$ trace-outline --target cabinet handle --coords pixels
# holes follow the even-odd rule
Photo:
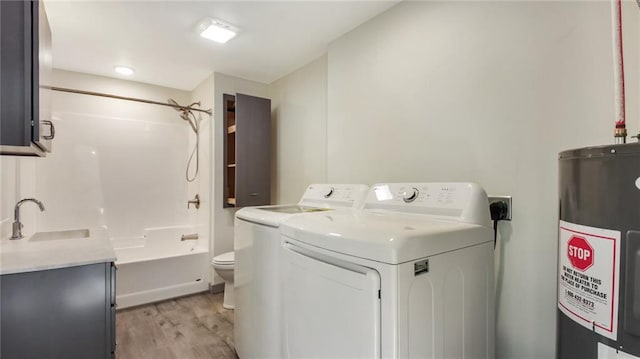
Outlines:
[[[55,127],[52,121],[48,120],[45,120],[40,122],[44,124],[50,126],[50,135],[46,136],[42,136],[44,139],[49,140],[53,140],[55,137]]]
[[[251,194],[250,192],[250,196],[255,197],[259,195],[260,194],[256,192],[252,192]]]
[[[115,264],[115,263],[112,262],[111,267],[111,276],[110,291],[111,289],[110,300],[112,305],[117,308],[116,297],[116,272],[117,268]]]

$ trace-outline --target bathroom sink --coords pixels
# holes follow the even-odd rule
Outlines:
[[[73,230],[56,231],[44,232],[37,232],[28,240],[33,241],[46,241],[51,240],[72,239],[76,239],[89,238],[91,232],[87,229],[77,229]]]

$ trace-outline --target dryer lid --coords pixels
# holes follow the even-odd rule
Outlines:
[[[449,221],[422,215],[405,213],[382,213],[365,210],[363,211],[338,211],[293,217],[281,224],[280,231],[285,240],[290,239],[339,253],[390,264],[398,264],[492,241],[492,230],[480,225]]]

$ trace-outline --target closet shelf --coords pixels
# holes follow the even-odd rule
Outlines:
[[[228,164],[227,167],[230,168],[235,168],[236,166],[236,164],[234,163],[230,164]]]

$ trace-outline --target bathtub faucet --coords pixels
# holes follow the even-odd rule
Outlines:
[[[198,194],[196,194],[194,199],[192,200],[188,200],[187,208],[189,208],[191,204],[194,204],[196,209],[199,209],[200,205],[200,198]]]
[[[196,233],[192,234],[183,234],[181,237],[181,241],[190,240],[198,240],[198,234]]]
[[[44,205],[38,200],[34,198],[28,198],[20,200],[15,206],[14,211],[14,221],[12,224],[12,235],[10,239],[12,240],[23,239],[22,231],[23,225],[20,221],[20,207],[23,203],[28,202],[32,202],[36,203],[39,207],[41,211],[44,211],[45,209]]]

